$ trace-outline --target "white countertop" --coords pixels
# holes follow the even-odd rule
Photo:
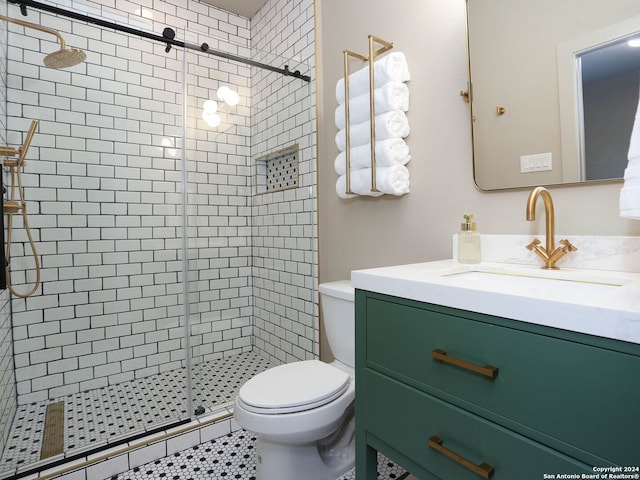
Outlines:
[[[557,270],[542,270],[539,266],[484,262],[477,265],[465,265],[452,260],[439,261],[351,271],[351,281],[354,288],[450,307],[619,340],[640,344],[640,273],[568,268]],[[477,278],[464,272],[482,272]],[[496,281],[491,280],[492,276],[483,274],[495,274]]]

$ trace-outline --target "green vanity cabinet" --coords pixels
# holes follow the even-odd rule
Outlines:
[[[543,479],[567,473],[585,478],[595,474],[593,467],[640,467],[640,345],[582,334],[364,291],[356,290],[356,410],[357,478],[361,480],[375,479],[375,452],[379,451],[423,479],[463,480],[468,478],[519,479]]]

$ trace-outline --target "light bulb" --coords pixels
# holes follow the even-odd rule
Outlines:
[[[238,104],[239,100],[239,94],[234,90],[229,90],[229,92],[226,97],[225,99],[225,103],[231,106],[234,106]]]
[[[218,88],[217,92],[217,96],[219,100],[226,101],[226,99],[228,95],[231,90],[228,86],[222,86]]]
[[[203,109],[205,112],[214,113],[216,112],[218,108],[218,103],[214,100],[206,100],[203,105]]]
[[[215,128],[220,124],[221,120],[220,116],[213,112],[210,112],[204,111],[202,116],[204,121],[212,128]]]

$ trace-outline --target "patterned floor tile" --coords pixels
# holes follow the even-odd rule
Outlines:
[[[256,464],[255,443],[256,439],[252,434],[244,430],[239,430],[230,434],[164,458],[157,460],[105,480],[149,480],[153,479],[182,480],[219,480],[223,479],[246,480],[255,480]],[[378,479],[383,480],[399,479],[405,472],[382,455],[378,455]],[[355,471],[353,470],[336,480],[355,480]]]
[[[166,424],[190,417],[187,411],[186,377],[184,371],[175,370],[102,388],[31,404],[19,405],[5,449],[0,460],[0,471],[8,471],[38,461],[40,456],[46,408],[48,404],[60,401],[65,401],[64,443],[66,453],[78,448],[99,447],[117,439],[145,432]],[[203,413],[211,410],[234,399],[241,385],[254,375],[272,366],[270,362],[252,352],[248,352],[198,364],[193,368],[194,404]]]

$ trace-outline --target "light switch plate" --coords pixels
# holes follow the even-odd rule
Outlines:
[[[528,173],[544,171],[548,171],[552,170],[552,152],[544,153],[521,156],[520,159],[520,173]]]

